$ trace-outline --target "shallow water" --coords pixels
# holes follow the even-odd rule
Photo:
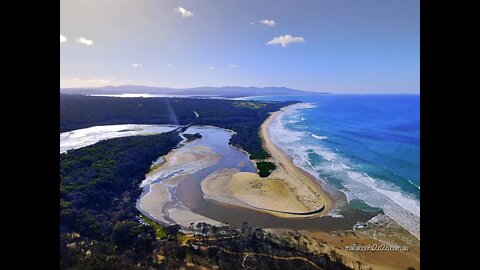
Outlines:
[[[171,188],[173,201],[167,204],[166,209],[180,205],[184,205],[196,213],[217,221],[226,222],[234,226],[241,226],[243,222],[247,222],[252,226],[267,228],[314,229],[332,230],[341,229],[351,229],[358,222],[366,222],[378,213],[355,209],[348,209],[340,211],[340,215],[309,218],[280,218],[270,214],[236,206],[227,205],[204,199],[201,187],[201,180],[218,169],[235,168],[245,172],[256,172],[255,166],[248,158],[248,154],[228,144],[233,132],[224,129],[210,126],[190,126],[185,133],[193,134],[200,133],[202,137],[194,141],[181,146],[184,150],[201,145],[211,148],[212,152],[221,155],[220,160],[215,164],[199,170],[189,175],[177,186]],[[62,152],[87,146],[102,140],[120,137],[168,132],[178,127],[173,125],[142,125],[128,124],[123,125],[99,126],[67,132],[60,134],[60,147]],[[165,174],[159,174],[158,179],[151,179],[147,182],[142,183],[143,193],[141,197],[148,191],[151,184],[156,183],[182,172],[185,168],[181,168],[177,170],[169,171]],[[137,203],[137,208],[151,218],[155,219],[143,211],[139,205],[140,198]]]
[[[125,137],[137,135],[143,135],[168,132],[178,127],[174,125],[151,125],[129,124],[123,124],[121,125],[111,125],[97,126],[81,129],[60,133],[60,153],[94,144],[102,140],[103,140],[121,137]]]
[[[321,95],[313,96],[264,97],[253,99],[266,100],[296,100],[304,102],[289,108],[270,125],[269,132],[273,142],[293,158],[296,165],[344,192],[351,204],[361,209],[365,207],[381,207],[389,216],[418,237],[420,236],[419,226],[420,218],[420,140],[419,95]],[[358,199],[366,203],[357,205]]]
[[[343,218],[329,216],[308,218],[303,217],[297,218],[281,218],[267,213],[241,207],[222,204],[214,201],[204,199],[201,187],[201,181],[210,174],[217,170],[227,168],[236,168],[241,171],[256,172],[255,166],[248,158],[247,154],[228,144],[231,134],[230,132],[224,129],[213,127],[189,127],[186,133],[198,133],[202,134],[202,138],[183,147],[193,147],[200,145],[211,147],[213,152],[221,155],[219,162],[214,165],[210,166],[188,176],[174,190],[174,200],[179,200],[190,209],[194,212],[203,216],[222,222],[226,222],[235,226],[241,226],[243,222],[247,222],[252,226],[267,228],[313,229],[335,230],[336,229],[351,229],[355,225],[357,221],[364,222],[373,217],[377,213],[371,212],[366,212],[356,209],[348,209],[343,214]]]

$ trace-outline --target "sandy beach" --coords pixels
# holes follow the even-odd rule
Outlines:
[[[268,161],[275,163],[277,168],[268,178],[261,178],[256,173],[240,172],[234,169],[219,170],[211,174],[202,181],[202,190],[206,199],[213,200],[221,203],[250,208],[259,211],[263,211],[282,218],[300,218],[298,216],[275,212],[268,210],[295,212],[306,212],[325,204],[325,210],[316,216],[325,215],[332,206],[332,199],[321,188],[314,177],[294,165],[292,159],[272,142],[268,131],[268,127],[282,111],[274,113],[262,124],[260,134],[264,146],[271,156]],[[420,270],[419,241],[407,231],[394,223],[382,228],[371,228],[360,231],[344,230],[327,231],[315,230],[304,230],[300,232],[304,235],[310,249],[315,252],[329,253],[333,250],[342,256],[347,264],[354,268],[360,264],[375,269],[406,269],[410,266]],[[355,252],[347,250],[345,246],[360,245],[381,245],[386,244],[393,246],[409,246],[409,252]],[[276,229],[270,229],[276,233],[285,234],[292,233],[292,230]]]
[[[389,225],[382,228],[371,228],[353,231],[352,217],[332,218],[328,212],[332,207],[332,200],[320,186],[315,178],[294,165],[292,159],[272,142],[267,128],[282,111],[271,114],[261,127],[260,134],[265,148],[271,156],[268,161],[275,163],[277,167],[270,176],[263,178],[252,172],[240,171],[248,159],[242,162],[236,161],[227,165],[217,166],[205,174],[197,175],[200,171],[218,164],[222,156],[210,148],[208,143],[199,142],[192,145],[185,145],[171,152],[164,157],[164,162],[155,163],[145,181],[149,187],[149,191],[141,199],[140,205],[142,210],[159,222],[170,224],[175,223],[187,227],[192,223],[204,222],[218,226],[225,216],[214,215],[210,212],[198,212],[198,208],[189,208],[188,201],[193,194],[187,192],[188,196],[179,201],[177,190],[189,176],[195,175],[185,187],[190,187],[194,190],[200,189],[200,197],[211,202],[212,212],[228,209],[241,208],[258,213],[266,213],[278,219],[306,221],[311,220],[324,225],[333,224],[325,229],[300,229],[312,252],[328,253],[333,250],[344,257],[352,267],[357,267],[358,263],[370,266],[374,269],[405,269],[411,266],[419,270],[419,241],[402,228]],[[411,247],[409,252],[355,252],[344,249],[349,245],[380,245],[385,243],[392,245],[402,245]],[[290,234],[298,230],[289,229],[269,229],[278,234]],[[297,213],[306,213],[324,206],[320,213],[301,215]],[[405,237],[410,237],[411,241],[405,241]],[[364,214],[359,213],[358,219]],[[164,180],[155,181],[160,178]]]
[[[249,208],[256,210],[271,212],[275,215],[283,217],[296,216],[278,212],[306,212],[310,210],[302,203],[296,199],[296,194],[292,192],[284,182],[280,180],[261,178],[255,173],[243,172],[233,169],[224,169],[211,174],[202,181],[201,185],[205,199],[214,200],[221,203],[239,206]]]
[[[173,209],[167,206],[172,203],[172,191],[186,176],[218,162],[219,156],[211,152],[210,148],[203,146],[196,146],[189,149],[181,148],[172,151],[163,157],[164,162],[153,165],[150,172],[146,175],[146,179],[143,181],[142,186],[149,186],[149,191],[140,198],[140,206],[141,210],[146,212],[149,216],[162,223],[167,224],[174,222],[183,226],[188,227],[191,222],[206,222],[212,224],[218,224],[218,222],[194,213],[178,201]],[[151,183],[160,178],[166,178],[157,183]]]
[[[288,185],[290,189],[298,195],[298,200],[305,204],[310,210],[318,209],[324,205],[325,207],[323,213],[327,213],[331,205],[331,199],[326,192],[323,191],[313,176],[294,165],[292,158],[287,155],[271,141],[268,127],[271,123],[281,112],[280,110],[271,114],[269,118],[263,123],[260,130],[260,134],[265,148],[270,154],[272,156],[271,161],[274,162],[277,167],[273,173],[267,178],[274,179],[281,179]],[[289,107],[281,108],[282,112]]]
[[[243,207],[248,207],[260,211],[264,211],[277,216],[285,218],[298,218],[300,214],[305,217],[324,215],[330,208],[331,200],[328,196],[315,181],[312,176],[294,165],[292,159],[273,144],[268,131],[268,127],[281,111],[272,113],[262,125],[260,130],[260,134],[264,146],[271,156],[268,161],[273,162],[277,167],[271,175],[265,178],[260,177],[257,173],[228,171],[217,172],[202,181],[202,189],[207,199],[216,200],[222,203],[232,204]],[[324,208],[320,213],[304,215],[306,213]]]

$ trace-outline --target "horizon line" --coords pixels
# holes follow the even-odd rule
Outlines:
[[[206,86],[184,87],[180,88],[161,86],[144,85],[136,84],[123,84],[119,85],[113,85],[95,86],[91,87],[87,86],[69,87],[61,87],[60,85],[60,90],[65,89],[83,89],[81,88],[90,89],[94,89],[108,87],[123,87],[128,86],[139,87],[162,88],[177,90],[182,90],[200,88],[225,88],[229,87],[250,88],[285,88],[298,91],[318,93],[339,94],[413,94],[418,95],[420,94],[420,90],[413,92],[389,92],[367,91],[363,92],[341,91],[334,91],[334,92],[326,90],[321,90],[317,91],[313,90],[307,90],[292,88],[285,86],[251,86],[253,85],[247,86],[232,85],[218,86]]]

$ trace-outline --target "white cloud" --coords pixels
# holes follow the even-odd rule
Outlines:
[[[259,22],[268,26],[270,26],[270,27],[275,25],[276,23],[274,20],[266,19],[262,20],[259,21]]]
[[[60,34],[60,43],[64,43],[67,42],[68,39],[64,36],[65,35]]]
[[[183,18],[187,18],[193,16],[194,14],[194,13],[180,6],[176,8],[175,7],[174,12],[181,14],[181,15]]]
[[[141,64],[140,64],[134,63],[136,64],[131,64],[131,67],[135,67],[136,68],[141,66]]]
[[[268,45],[281,45],[282,47],[286,47],[291,43],[304,43],[305,41],[306,40],[302,37],[293,37],[290,35],[285,35],[283,36],[275,37],[271,40],[266,43]]]
[[[208,68],[209,70],[213,70],[216,69],[212,66],[209,66]]]
[[[94,40],[90,40],[83,37],[81,37],[77,39],[77,43],[78,42],[84,45],[89,46],[93,45],[94,42],[92,41]]]
[[[227,67],[230,69],[235,69],[241,67],[237,64],[231,64]]]

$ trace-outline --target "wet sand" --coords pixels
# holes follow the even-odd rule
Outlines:
[[[268,119],[261,125],[260,133],[264,147],[271,154],[271,160],[277,167],[268,178],[282,180],[298,197],[297,199],[305,205],[311,210],[318,209],[323,206],[325,206],[323,213],[324,214],[330,210],[332,198],[320,187],[313,176],[294,165],[292,158],[287,155],[272,142],[269,134],[268,127],[275,118],[284,110],[288,108],[287,106],[279,111],[272,113]]]
[[[323,243],[323,251],[329,251],[333,249],[353,262],[359,261],[376,269],[405,269],[410,266],[419,269],[419,241],[405,242],[404,236],[411,236],[405,229],[399,228],[392,231],[390,225],[386,228],[357,231],[355,235],[351,233],[355,224],[367,222],[379,212],[367,212],[353,208],[347,208],[338,212],[342,217],[331,216],[326,212],[308,217],[285,218],[270,211],[263,211],[254,208],[258,206],[282,210],[308,210],[318,206],[309,201],[315,198],[331,207],[330,199],[309,174],[297,168],[290,158],[274,146],[268,135],[267,125],[279,114],[275,113],[262,125],[261,134],[265,144],[278,168],[269,178],[257,179],[257,175],[242,168],[249,160],[240,160],[233,152],[239,151],[228,145],[228,151],[212,152],[210,146],[215,147],[228,143],[227,138],[223,141],[211,140],[203,146],[204,141],[195,146],[172,152],[165,158],[165,162],[151,173],[163,174],[180,169],[180,173],[151,184],[149,193],[142,198],[141,206],[151,207],[149,216],[158,216],[154,219],[161,222],[160,217],[171,223],[177,223],[185,227],[192,223],[205,222],[217,225],[220,221],[227,222],[233,226],[240,227],[245,220],[252,226],[264,228],[285,228],[272,231],[288,231],[301,230],[314,244],[319,238]],[[346,244],[373,244],[386,242],[408,244],[412,249],[408,252],[390,252],[386,255],[378,252],[354,252],[345,250]],[[283,176],[288,178],[289,173],[301,175],[297,178],[282,180]],[[295,190],[304,196],[299,199],[293,196]],[[297,181],[306,186],[295,186]],[[193,164],[201,165],[187,169]],[[203,160],[204,164],[196,163]],[[215,145],[210,145],[213,141]]]
[[[167,202],[171,201],[171,197],[170,193],[168,189],[169,186],[175,186],[182,179],[181,176],[177,176],[165,180],[159,183],[156,183],[150,186],[150,191],[141,198],[140,204],[142,209],[147,212],[152,217],[161,222],[166,224],[170,222],[165,219],[163,213],[163,207]]]
[[[240,171],[237,169],[221,169],[209,175],[201,182],[201,188],[205,199],[211,200],[225,204],[235,205],[243,207],[248,207],[248,205],[239,200],[232,195],[230,191],[230,182],[233,175]]]
[[[175,223],[187,227],[193,222],[195,223],[202,222],[213,224],[220,224],[216,221],[194,213],[180,202],[174,201],[175,191],[179,183],[187,176],[195,172],[218,162],[219,156],[211,152],[210,148],[203,146],[196,146],[189,149],[181,148],[172,151],[163,157],[163,162],[153,165],[150,172],[146,175],[146,179],[142,183],[142,187],[147,189],[141,197],[138,205],[138,209],[151,218],[163,224],[170,224]]]
[[[329,211],[332,199],[327,195],[315,181],[314,177],[294,165],[292,159],[272,143],[268,131],[268,127],[281,111],[272,113],[262,125],[260,131],[260,135],[264,146],[271,156],[268,161],[273,162],[277,167],[269,177],[263,178],[256,173],[244,172],[239,172],[228,170],[216,172],[202,181],[202,189],[205,194],[205,198],[223,203],[244,207],[267,212],[276,216],[284,218],[298,217],[298,214],[304,214],[313,211],[320,211],[317,213],[303,216],[324,215]]]

